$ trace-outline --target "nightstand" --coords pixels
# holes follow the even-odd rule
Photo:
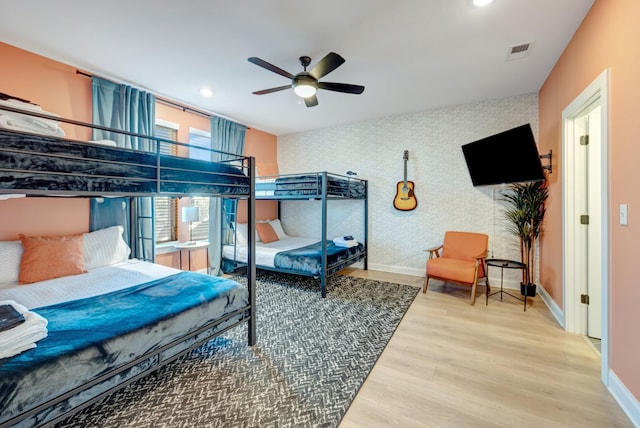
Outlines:
[[[184,250],[188,253],[188,270],[191,271],[191,252],[199,249],[206,248],[207,266],[207,275],[209,272],[209,249],[210,243],[205,241],[193,241],[189,242],[179,243],[173,246],[178,249],[180,257],[179,261],[180,265],[180,269],[182,269],[182,256]]]

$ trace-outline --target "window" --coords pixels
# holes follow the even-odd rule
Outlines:
[[[177,199],[169,197],[155,197],[155,223],[156,243],[177,241]],[[173,141],[177,141],[177,135],[178,125],[158,120],[155,126],[155,136],[161,138]],[[177,146],[166,142],[160,142],[160,153],[163,154],[177,155]]]
[[[191,197],[191,205],[198,207],[199,215],[199,221],[192,224],[192,230],[193,240],[200,241],[209,241],[209,197]],[[190,128],[189,135],[189,145],[211,149],[211,140],[210,133],[196,129]],[[202,150],[190,148],[189,157],[191,158],[211,161],[211,153],[207,150]]]

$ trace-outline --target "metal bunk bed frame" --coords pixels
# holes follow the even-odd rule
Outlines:
[[[364,269],[368,270],[368,181],[322,171],[316,173],[288,174],[276,176],[281,177],[293,178],[302,176],[301,180],[307,190],[315,188],[315,192],[299,194],[267,195],[256,192],[256,199],[265,200],[278,200],[278,212],[280,212],[280,201],[307,200],[312,199],[321,201],[321,241],[326,243],[327,239],[328,200],[348,200],[361,199],[364,203],[364,233],[363,252],[350,257],[346,260],[342,260],[334,266],[329,266],[327,258],[327,245],[322,245],[321,266],[321,275],[313,275],[309,273],[288,269],[259,266],[260,269],[305,276],[312,276],[320,280],[321,297],[326,298],[327,278],[341,269],[359,261],[363,261]],[[331,189],[328,184],[330,177],[347,180],[348,185],[346,189]],[[363,194],[358,196],[353,195],[351,186],[355,181],[365,187]],[[235,222],[236,211],[222,221],[223,227],[231,222]],[[229,231],[225,236],[232,236],[233,246],[236,242],[235,231]],[[245,264],[233,260],[234,269],[242,266]],[[226,244],[223,238],[222,245]],[[289,183],[295,185],[295,181]],[[250,234],[252,228],[248,228]],[[233,252],[237,254],[235,247]]]

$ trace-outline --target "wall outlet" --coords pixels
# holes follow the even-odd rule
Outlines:
[[[628,208],[627,204],[620,204],[619,211],[620,221],[620,225],[628,226]]]

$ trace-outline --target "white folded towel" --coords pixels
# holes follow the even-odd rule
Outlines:
[[[358,244],[357,240],[350,236],[340,236],[342,237],[337,237],[333,239],[334,244],[337,246],[349,248],[352,247],[357,246]]]
[[[47,327],[48,321],[43,317],[12,300],[0,301],[0,305],[5,304],[13,306],[16,310],[24,315],[26,321],[6,331],[0,332],[0,358],[7,358],[18,354],[28,349],[36,347],[36,342],[46,337],[48,333]]]
[[[34,104],[28,103],[13,99],[7,100],[0,100],[0,106],[4,105],[13,108],[25,111],[26,112],[33,112],[41,114],[46,115],[53,118],[59,118],[59,115],[54,113],[43,110],[41,106]],[[38,117],[25,114],[26,116],[35,118],[46,123],[51,126],[58,126],[61,122],[58,120]],[[22,115],[19,113],[0,109],[0,113],[5,114],[9,114]]]
[[[60,125],[60,121],[52,119],[42,118],[0,109],[0,127],[7,129],[21,131],[36,133],[42,135],[61,137],[66,136]],[[42,110],[40,106],[12,99],[7,100],[0,100],[0,107],[2,105],[18,109],[40,113],[53,117],[59,117],[56,114]]]
[[[42,107],[39,105],[23,101],[16,99],[11,98],[4,100],[0,100],[0,105],[4,105],[10,107],[18,109],[31,111],[43,113]]]
[[[15,198],[22,198],[26,197],[26,194],[2,194],[4,195],[0,195],[0,200],[3,200]]]
[[[19,114],[9,114],[0,112],[0,127],[6,129],[18,131],[29,132],[41,135],[60,137],[64,137],[65,135],[64,131],[57,125],[53,126],[45,121],[47,120],[34,117],[30,117]]]

